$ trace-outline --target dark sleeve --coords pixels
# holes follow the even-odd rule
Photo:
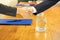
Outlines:
[[[36,8],[37,12],[38,13],[34,13],[36,16],[39,12],[40,13],[46,10],[57,3],[59,0],[55,0],[51,1],[47,0],[45,1],[43,1],[43,2],[39,4],[34,6]]]
[[[11,16],[16,16],[16,14],[17,8],[12,7],[1,4],[0,5],[0,15],[2,13],[3,14]]]

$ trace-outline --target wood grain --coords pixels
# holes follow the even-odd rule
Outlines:
[[[58,4],[54,6],[44,12],[44,16],[46,17],[47,23],[46,21],[46,26],[47,30],[44,32],[37,32],[35,31],[36,25],[36,17],[37,16],[33,15],[29,17],[32,18],[33,22],[32,21],[32,25],[0,25],[0,40],[60,40],[60,4]],[[13,17],[9,16],[5,16],[2,18],[21,18],[21,16]],[[40,18],[39,17],[39,19],[40,19]]]

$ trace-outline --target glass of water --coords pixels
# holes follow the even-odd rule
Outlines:
[[[36,20],[36,31],[38,32],[42,32],[46,31],[46,18],[44,17],[44,13],[41,13],[37,15]]]

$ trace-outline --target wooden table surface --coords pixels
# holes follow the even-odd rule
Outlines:
[[[32,25],[0,25],[0,40],[60,40],[60,4],[58,4],[54,6],[44,12],[43,12],[45,17],[46,17],[47,22],[46,23],[46,28],[47,28],[45,32],[37,32],[35,31],[36,25],[36,17],[37,16],[33,15],[29,18],[33,18],[31,19],[33,20]],[[23,16],[19,15],[21,16],[17,15],[16,17],[12,17],[3,15],[3,16],[0,17],[3,18],[21,18]],[[40,18],[39,17],[39,19],[40,19]]]

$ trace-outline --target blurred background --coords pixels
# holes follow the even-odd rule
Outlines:
[[[57,3],[57,4],[44,12],[41,13],[41,16],[40,14],[37,16],[33,15],[29,17],[32,19],[32,24],[30,25],[0,25],[0,40],[60,40],[60,2]],[[30,4],[28,3],[33,4],[37,4],[43,1],[44,0],[0,0],[0,4],[1,3],[8,6],[16,7],[17,3],[18,4],[27,4],[25,3]],[[8,18],[6,19],[11,18],[21,18],[21,14],[20,16],[18,13],[16,17],[7,16],[7,15],[0,14],[0,18]],[[39,19],[39,23],[38,21],[38,23],[35,22],[37,22]],[[44,28],[46,28],[45,32],[44,29]],[[37,19],[36,21],[36,16],[37,18],[38,20]],[[17,7],[21,7],[19,6],[17,6]],[[40,21],[40,20],[44,20],[42,21]],[[35,25],[37,24],[38,26]],[[46,21],[45,19],[46,17]],[[23,11],[23,10],[22,9],[22,11]],[[43,15],[42,16],[42,14],[43,14]],[[47,22],[44,22],[45,21]],[[45,25],[46,25],[46,26],[45,27]],[[40,28],[41,28],[41,29],[40,30]],[[39,31],[36,31],[37,30]]]
[[[35,1],[43,1],[41,0],[0,0],[0,3],[11,6],[15,6],[17,3],[24,2]]]

